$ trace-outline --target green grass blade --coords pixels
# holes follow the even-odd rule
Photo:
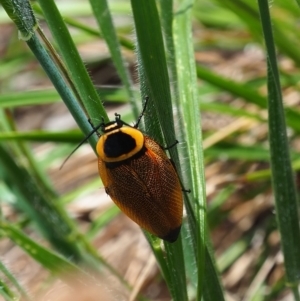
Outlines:
[[[80,96],[80,100],[86,109],[88,115],[94,124],[98,124],[102,116],[107,122],[108,119],[105,111],[83,63],[76,48],[69,32],[53,0],[39,0],[44,15],[54,38],[55,39],[60,50],[60,53],[67,68],[69,76],[76,88],[76,94]]]
[[[243,98],[247,101],[251,103],[255,104],[262,108],[267,108],[267,99],[259,93],[245,83],[241,84],[232,80],[227,79],[208,70],[208,69],[201,66],[197,66],[197,73],[198,77],[218,87],[235,95]],[[300,125],[299,120],[300,116],[299,112],[298,112],[291,108],[286,108],[286,112],[287,120],[288,125],[298,132],[300,132]]]
[[[37,183],[41,190],[51,198],[56,198],[57,194],[51,182],[43,169],[40,165],[35,158],[31,149],[26,143],[19,141],[16,144],[16,145],[20,152],[18,159],[16,155],[16,160],[23,161],[25,166],[25,164],[26,164],[32,175],[35,179]],[[8,117],[7,116],[7,120],[12,130],[17,131],[16,125],[14,121]]]
[[[26,62],[28,62],[29,57],[27,56],[29,55],[24,54],[24,56],[20,58],[15,58],[8,60],[6,58],[2,58],[0,61],[1,70],[0,75],[0,80],[3,81],[8,80],[13,76],[24,70]],[[0,2],[1,4],[1,0]]]
[[[300,250],[300,235],[298,209],[298,202],[295,182],[290,159],[289,147],[286,130],[282,97],[274,43],[269,8],[269,4],[267,0],[259,0],[258,3],[261,17],[261,21],[267,52],[268,82],[268,92],[269,132],[269,138],[271,157],[272,180],[275,198],[276,213],[279,229],[281,236],[282,249],[284,254],[287,282],[294,292],[296,301],[300,299],[299,292],[295,293],[299,284],[300,274],[300,262],[299,258]]]
[[[236,260],[238,258],[245,253],[248,247],[249,247],[250,239],[245,238],[238,241],[231,246],[219,257],[217,261],[217,265],[220,271],[222,271],[222,272],[231,266]]]
[[[175,140],[175,135],[172,112],[171,96],[169,82],[164,46],[158,13],[155,1],[151,0],[131,0],[137,38],[137,46],[140,63],[139,67],[142,78],[140,78],[142,94],[150,96],[149,107],[145,115],[145,120],[153,124],[156,113],[167,145],[172,145]],[[186,282],[183,255],[180,237],[175,244],[170,244],[166,243],[166,250],[167,270],[164,274],[168,286],[174,300],[187,300]],[[178,156],[176,148],[171,148],[170,153],[172,158],[178,168]],[[146,128],[148,134],[155,138],[153,127]],[[151,110],[154,104],[155,109]],[[163,141],[158,141],[163,145]]]
[[[195,249],[197,268],[197,300],[201,300],[204,278],[205,254],[206,234],[206,219],[205,210],[206,206],[205,189],[205,184],[203,170],[203,154],[201,146],[200,112],[194,108],[198,108],[198,96],[197,81],[191,33],[191,9],[193,5],[193,1],[181,1],[181,5],[176,12],[174,22],[174,35],[175,53],[177,68],[177,72],[179,96],[183,118],[185,124],[186,140],[188,147],[188,155],[190,163],[191,181],[191,185],[193,204],[189,204],[193,211],[191,213],[187,208],[189,218],[193,221],[189,223],[197,223],[191,229],[191,235],[195,245]],[[193,214],[195,218],[189,216]]]
[[[188,300],[187,293],[187,287],[186,283],[184,258],[182,240],[181,238],[182,234],[180,234],[177,241],[171,244],[166,242],[164,242],[166,253],[167,251],[167,262],[169,277],[169,286],[171,294],[173,297],[174,301],[178,300]]]
[[[18,9],[14,9],[14,7],[17,3],[10,1],[1,0],[1,2],[9,16],[10,16],[17,26],[19,30],[23,32],[22,36],[26,37],[26,40],[28,45],[39,61],[59,93],[77,122],[81,128],[85,133],[89,133],[91,129],[82,110],[76,102],[72,93],[66,84],[57,68],[50,57],[48,53],[41,44],[36,36],[35,31],[36,23],[35,23],[33,14],[28,14],[26,18],[21,14],[27,10],[30,5],[28,1],[23,1],[19,3]],[[22,19],[28,19],[26,25],[26,26],[23,26]],[[96,141],[91,136],[90,142],[95,145]],[[26,31],[24,33],[24,28],[25,27]],[[24,9],[21,8],[24,6]]]
[[[10,140],[21,141],[27,140],[25,141],[47,142],[51,141],[54,142],[62,142],[75,143],[79,143],[84,137],[80,131],[76,130],[70,130],[72,131],[58,132],[37,131],[23,132],[8,132],[0,133],[0,141],[6,141]]]
[[[178,107],[178,92],[177,77],[177,73],[175,57],[174,39],[173,30],[173,15],[174,17],[173,8],[173,0],[160,0],[159,3],[161,7],[161,19],[162,27],[164,35],[164,39],[166,47],[166,56],[170,73],[169,71],[171,85],[171,89],[173,101]]]
[[[113,206],[108,209],[92,222],[89,229],[86,234],[88,238],[92,239],[93,238],[98,234],[101,229],[102,228],[120,213],[120,211],[118,207],[117,206]]]
[[[7,301],[13,301],[17,299],[17,298],[11,290],[9,286],[2,280],[0,278],[0,296],[3,296],[4,300]]]
[[[39,61],[49,77],[70,111],[72,115],[83,132],[87,135],[91,130],[90,124],[89,124],[87,119],[81,108],[78,104],[74,98],[73,94],[65,83],[60,73],[54,64],[49,55],[46,51],[42,46],[36,36],[28,41],[28,45],[36,56]],[[93,146],[97,142],[96,138],[91,137],[89,140]]]
[[[266,98],[247,85],[238,83],[234,81],[221,76],[211,71],[206,68],[199,65],[197,68],[197,74],[199,78],[204,80],[218,87],[235,95],[242,97],[249,102],[253,103],[261,107],[267,107],[267,102]]]
[[[103,37],[107,44],[111,54],[112,59],[120,77],[125,87],[128,94],[129,100],[132,106],[133,112],[136,118],[137,118],[139,114],[139,110],[137,106],[134,98],[134,94],[132,88],[132,84],[129,73],[126,67],[121,53],[120,46],[115,29],[113,23],[110,11],[107,0],[97,1],[99,0],[90,0],[91,5],[96,19],[101,30]]]
[[[267,120],[259,115],[258,113],[251,113],[244,109],[228,106],[228,104],[221,103],[217,102],[201,102],[200,105],[201,111],[216,112],[221,114],[225,114],[238,117],[248,117],[259,121],[266,122]]]
[[[4,93],[0,95],[0,108],[13,108],[21,106],[38,105],[59,102],[61,101],[59,93],[54,89],[45,89],[41,90],[35,90],[19,92],[12,92]],[[128,96],[125,89],[121,87],[118,88],[107,86],[97,88],[97,92],[101,97],[102,101],[113,102],[118,102],[122,103],[127,102]],[[138,94],[137,92],[134,93]]]
[[[56,90],[52,89],[46,90],[47,89],[43,90],[30,91],[22,92],[18,92],[2,93],[0,96],[0,108],[13,108],[21,106],[36,105],[51,103],[57,102],[61,101],[58,93]]]
[[[205,279],[203,287],[203,296],[205,301],[225,301],[223,290],[222,285],[221,287],[219,276],[216,269],[216,263],[215,263],[212,255],[212,251],[207,247],[206,246],[205,261],[206,259],[204,274],[205,272]]]
[[[23,232],[9,224],[2,221],[0,224],[0,228],[4,233],[8,237],[12,240],[18,245],[33,258],[43,266],[49,270],[54,273],[67,275],[69,273],[74,273],[79,274],[84,273],[77,266],[73,264],[68,260],[53,252],[40,245],[24,234]]]
[[[248,173],[240,180],[253,181],[266,180],[270,179],[271,175],[271,170],[269,169],[264,169],[254,172]],[[300,162],[299,160],[292,162],[292,166],[293,170],[298,171],[300,170]]]
[[[2,171],[0,175],[3,179],[17,196],[18,204],[19,206],[38,226],[43,235],[48,238],[51,243],[66,256],[73,256],[78,260],[82,259],[76,240],[70,240],[70,237],[75,234],[72,222],[70,220],[59,205],[52,202],[43,193],[36,184],[34,180],[28,172],[22,167],[17,165],[15,161],[3,146],[0,144],[0,162],[1,160]]]
[[[67,16],[70,11],[70,10],[66,11],[66,10],[62,11],[61,8],[61,3],[57,3],[60,11],[62,13],[64,22],[69,25],[73,27],[81,30],[91,35],[103,38],[101,32],[93,27],[86,24],[76,19],[74,19],[74,15],[70,14],[70,17]],[[118,35],[117,33],[117,35],[120,45],[129,50],[134,50],[134,45],[131,40],[125,37],[126,36]],[[42,16],[44,14],[43,13],[39,5],[35,3],[32,3],[32,8],[33,6],[34,11]],[[72,8],[77,5],[75,4],[76,3],[72,4]],[[114,7],[116,5],[111,4],[110,7]],[[80,15],[82,18],[82,11],[80,11]],[[124,9],[124,13],[126,13],[126,9]],[[92,12],[88,11],[88,15]],[[127,11],[129,12],[129,5]],[[120,5],[120,3],[117,4]]]
[[[260,28],[259,23],[259,15],[253,1],[249,0],[216,0],[220,5],[225,7],[236,14],[248,27],[254,37],[260,42],[261,42]],[[300,63],[300,55],[298,49],[290,38],[290,34],[285,34],[280,25],[276,21],[278,20],[273,20],[273,27],[276,32],[275,41],[280,51],[284,53],[296,62],[298,66]]]
[[[154,103],[155,107],[167,145],[172,145],[176,139],[175,135],[172,112],[171,97],[169,82],[169,78],[167,69],[165,51],[157,9],[153,0],[148,1],[142,0],[144,4],[139,4],[138,0],[131,0],[138,43],[138,49],[141,60],[142,67],[146,78],[145,77],[146,82],[141,82],[142,90],[144,85],[148,86],[150,101]],[[172,155],[172,149],[170,151]],[[145,118],[149,116],[146,115]]]
[[[264,161],[269,162],[270,157],[269,150],[260,146],[245,146],[237,144],[223,143],[219,143],[216,145],[214,145],[205,150],[205,157],[209,159],[214,158],[222,158],[226,157],[226,159],[237,159],[247,161]]]
[[[185,145],[186,133],[185,134],[184,120],[180,111],[179,92],[177,73],[177,68],[175,50],[173,22],[174,24],[173,0],[159,0],[162,29],[164,36],[164,40],[166,48],[166,56],[168,64],[173,105],[176,109],[177,113],[175,118],[176,130],[176,138],[180,142],[178,149],[180,157],[180,166],[182,170],[188,171],[190,168],[190,163],[187,148],[185,147],[180,147],[181,145]],[[197,279],[195,276],[195,260],[196,262],[195,239],[190,238],[192,237],[187,224],[183,224],[181,232],[183,246],[185,266],[188,282],[193,285],[193,292],[190,293],[194,295],[197,287]],[[182,182],[183,182],[182,186],[190,188],[191,182],[191,172],[186,172],[181,175]],[[189,216],[193,215],[193,211],[188,209],[192,207],[189,203],[189,199],[186,194],[184,194],[188,215]]]
[[[65,83],[60,73],[54,64],[49,55],[39,41],[35,35],[31,39],[26,42],[30,48],[36,56],[52,82],[62,98],[70,111],[72,115],[80,127],[82,131],[87,135],[91,130],[90,124],[88,123],[87,119],[82,110],[74,98],[73,94]],[[96,144],[96,139],[92,137],[88,140],[93,144]]]
[[[63,17],[66,24],[73,26],[75,28],[80,29],[92,35],[94,35],[98,37],[102,37],[102,34],[97,30],[83,23],[73,19],[74,18]],[[134,45],[132,41],[124,36],[120,35],[117,34],[117,37],[120,44],[122,46],[126,49],[133,51],[134,49]]]
[[[26,291],[25,290],[16,278],[9,270],[0,259],[0,270],[5,276],[17,290],[21,295],[24,300],[30,300],[30,299]],[[3,285],[3,284],[4,283],[0,284]]]

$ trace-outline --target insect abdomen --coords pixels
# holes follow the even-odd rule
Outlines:
[[[177,174],[171,162],[161,147],[153,140],[145,135],[144,148],[140,151],[144,152],[122,161],[116,162],[116,164],[107,163],[99,158],[99,173],[107,192],[120,209],[139,225],[151,233],[161,238],[171,242],[175,241],[178,237],[182,221],[182,216],[183,204],[181,188]]]

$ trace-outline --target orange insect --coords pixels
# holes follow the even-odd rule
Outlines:
[[[105,191],[122,211],[135,222],[144,229],[158,237],[169,242],[175,242],[179,235],[182,222],[183,200],[181,187],[177,173],[171,161],[167,156],[163,148],[151,138],[145,135],[137,128],[145,109],[145,107],[137,122],[133,127],[121,120],[121,116],[115,113],[115,121],[100,124],[95,130],[99,128],[104,132],[100,137],[96,148],[98,156],[98,162],[99,174],[105,187]]]

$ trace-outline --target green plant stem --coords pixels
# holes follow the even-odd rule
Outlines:
[[[165,52],[159,17],[155,1],[151,0],[131,0],[137,38],[137,45],[142,95],[149,95],[149,107],[145,114],[146,132],[153,137],[160,137],[160,127],[164,135],[165,141],[157,140],[162,145],[172,145],[175,140],[175,133],[172,112],[172,106],[168,72],[167,68]],[[165,243],[167,252],[166,255],[167,266],[161,262],[161,269],[167,268],[163,274],[174,300],[182,301],[187,300],[186,281],[182,245],[179,237],[176,243],[172,244]],[[170,149],[170,154],[179,172],[180,168],[177,150],[175,147]],[[155,123],[158,119],[159,124]]]
[[[269,9],[269,4],[267,0],[258,0],[258,4],[261,17],[261,21],[267,52],[268,84],[268,101],[269,123],[269,138],[271,158],[272,181],[274,191],[277,221],[281,237],[282,248],[284,256],[284,262],[286,270],[286,276],[288,284],[294,293],[295,300],[299,300],[299,293],[297,289],[300,278],[300,262],[299,258],[300,250],[300,235],[298,209],[298,201],[294,177],[291,164],[286,128],[279,75],[277,63]]]
[[[134,115],[137,118],[139,114],[139,110],[136,103],[132,87],[132,84],[129,73],[123,59],[118,38],[114,27],[107,0],[100,0],[102,1],[94,0],[90,0],[90,1],[95,17],[102,32],[103,37],[107,44],[111,54],[112,59],[124,86],[125,86]]]
[[[53,36],[57,43],[64,63],[69,73],[69,75],[76,89],[76,92],[80,97],[79,101],[85,109],[93,124],[98,124],[102,117],[107,122],[108,118],[97,93],[93,85],[85,67],[81,59],[68,30],[53,0],[39,0],[39,2],[46,20],[48,24]]]
[[[46,51],[40,43],[36,36],[33,36],[27,43],[30,48],[37,58],[50,79],[67,106],[75,120],[83,132],[87,135],[91,131],[91,127],[86,117],[81,108],[78,104],[73,94],[64,81],[60,73],[54,64],[50,57]],[[97,142],[97,138],[94,134],[89,140],[91,145],[95,146]]]

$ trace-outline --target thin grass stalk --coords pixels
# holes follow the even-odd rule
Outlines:
[[[90,118],[92,123],[96,125],[103,119],[107,122],[109,121],[106,113],[91,80],[75,46],[70,34],[53,0],[39,0],[39,2],[46,20],[53,36],[56,41],[60,51],[63,61],[66,66],[69,75],[76,88],[76,92],[75,94],[80,96],[79,102],[84,108],[88,116],[84,119]]]
[[[107,0],[97,1],[99,0],[90,0],[91,5],[96,19],[99,27],[106,42],[110,52],[112,60],[125,87],[135,118],[138,118],[139,112],[135,99],[134,94],[132,87],[132,82],[130,78],[130,75],[125,65],[122,55],[119,42],[112,18]]]
[[[282,249],[284,257],[284,261],[286,272],[287,284],[293,291],[295,300],[300,300],[298,288],[300,277],[300,262],[299,258],[300,250],[300,236],[297,193],[295,183],[290,157],[289,148],[282,96],[274,42],[269,9],[269,4],[267,0],[258,0],[262,28],[267,52],[266,56],[268,72],[268,101],[269,123],[269,137],[271,160],[272,181],[275,199],[276,215],[281,238]]]
[[[20,294],[24,300],[29,301],[30,299],[30,298],[26,291],[13,274],[5,265],[0,259],[0,270],[1,272],[10,282],[17,290]],[[0,289],[1,290],[3,290],[3,288]],[[1,211],[0,213],[1,215]],[[16,300],[16,297],[15,298]]]
[[[173,122],[171,98],[168,73],[167,69],[165,53],[158,13],[156,6],[155,1],[143,0],[131,0],[132,6],[138,45],[137,49],[140,62],[139,68],[143,68],[142,72],[144,76],[142,86],[142,96],[149,92],[150,102],[154,103],[154,108],[158,117],[159,122],[167,145],[172,145],[175,140],[175,134]],[[167,277],[166,281],[174,300],[187,300],[186,283],[185,277],[184,262],[181,243],[179,238],[176,243],[172,244],[164,243],[167,250],[166,256],[168,272],[163,273]],[[175,147],[170,150],[171,156],[178,167],[178,155]],[[151,119],[151,114],[148,110],[144,117]],[[151,132],[151,127],[145,130],[150,130],[150,135],[155,138],[155,133]],[[158,141],[164,146],[163,141]]]

